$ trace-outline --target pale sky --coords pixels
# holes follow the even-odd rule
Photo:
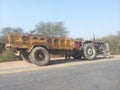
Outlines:
[[[46,22],[51,21],[51,22],[62,21],[69,32],[68,36],[73,38],[80,37],[87,39],[93,38],[92,37],[92,33],[96,33],[96,37],[102,37],[113,34],[117,34],[118,31],[120,31],[120,0],[0,0],[0,28],[3,28],[8,26],[11,27],[20,27],[24,29],[25,31],[29,31],[32,29],[34,29],[37,24],[42,21]]]

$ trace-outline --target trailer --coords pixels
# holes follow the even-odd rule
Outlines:
[[[91,60],[96,58],[97,54],[98,54],[102,53],[105,57],[106,58],[110,58],[109,45],[105,43],[98,43],[94,41],[76,41],[71,38],[63,37],[51,37],[35,35],[28,35],[12,34],[8,34],[8,43],[6,45],[7,48],[12,48],[16,55],[21,57],[28,62],[33,63],[40,66],[47,65],[50,61],[50,54],[58,55],[61,54],[65,56],[65,59],[70,59],[70,57],[72,57],[76,59],[86,58],[87,60]]]

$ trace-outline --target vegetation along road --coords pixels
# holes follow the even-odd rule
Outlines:
[[[14,62],[10,62],[6,64],[5,63],[1,63],[0,66],[0,90],[43,90],[120,90],[120,56],[119,56],[108,59],[107,59],[98,58],[98,60],[88,61],[81,60],[83,61],[75,60],[52,60],[50,64],[50,65],[41,67],[31,64],[26,63],[22,61]],[[4,66],[4,65],[8,65],[9,66]]]

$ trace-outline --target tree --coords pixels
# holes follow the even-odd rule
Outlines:
[[[84,39],[80,37],[75,38],[76,41],[83,41]]]
[[[6,27],[1,29],[1,34],[4,36],[6,36],[10,33],[14,33],[23,34],[23,29],[19,27],[15,28],[10,27]]]
[[[66,32],[66,29],[63,24],[63,22],[41,22],[37,25],[36,25],[35,29],[29,32],[32,34],[35,34],[47,36],[52,37],[57,37],[66,36],[68,32],[67,30]]]
[[[118,32],[118,35],[110,35],[96,40],[99,41],[104,42],[109,44],[110,46],[111,55],[112,54],[120,54],[120,48],[119,44],[120,40],[120,34]]]
[[[7,42],[7,36],[9,33],[16,34],[23,34],[23,29],[19,27],[15,28],[9,27],[4,27],[6,28],[2,28],[0,31],[0,42],[5,43]]]

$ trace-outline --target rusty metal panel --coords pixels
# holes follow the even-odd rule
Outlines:
[[[36,45],[38,45],[42,46],[40,45],[48,47],[49,49],[53,49],[66,50],[72,50],[73,46],[73,40],[70,38],[58,37],[60,38],[56,37],[48,37],[42,36],[28,35],[23,35],[13,34],[9,34],[8,36],[8,40],[11,47],[16,48],[16,47],[19,48],[25,48],[29,49]]]

